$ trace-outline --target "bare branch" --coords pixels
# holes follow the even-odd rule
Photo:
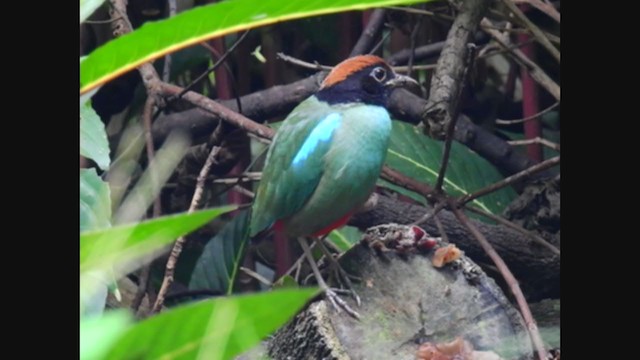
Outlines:
[[[308,69],[322,71],[330,71],[333,67],[317,63],[312,63],[301,60],[285,54],[280,52],[278,52],[276,57],[288,63]],[[413,68],[415,70],[428,70],[436,68],[436,64],[428,64],[426,65],[414,65]],[[392,67],[394,71],[403,73],[407,73],[409,70],[409,66],[396,66]]]
[[[192,91],[188,91],[184,93],[183,98],[202,109],[213,114],[222,119],[262,138],[271,139],[275,132],[273,129],[257,123],[242,115],[233,111],[213,100]],[[174,96],[183,92],[183,88],[170,84],[162,83],[160,87],[162,94],[169,96]]]
[[[536,0],[512,0],[516,3],[521,4],[529,4],[534,7],[546,14],[560,24],[561,20],[561,15],[550,2],[546,1]]]
[[[369,49],[371,49],[374,41],[380,34],[382,30],[384,22],[385,16],[385,9],[374,9],[370,16],[366,27],[363,31],[358,41],[351,51],[350,56],[351,57],[358,55],[367,53]]]
[[[536,64],[532,61],[519,49],[511,48],[511,43],[507,35],[504,35],[496,30],[489,28],[493,24],[486,18],[482,20],[483,29],[497,41],[499,45],[510,52],[515,60],[522,66],[527,69],[533,78],[558,101],[560,100],[560,86],[554,81]]]
[[[509,144],[513,146],[516,145],[521,145],[540,144],[544,146],[546,146],[554,150],[559,151],[560,151],[560,144],[555,143],[545,139],[544,138],[536,137],[536,138],[521,140],[508,141]]]
[[[528,28],[539,43],[560,63],[561,57],[560,52],[550,41],[540,29],[537,25],[532,22],[513,2],[512,0],[501,0],[504,5]]]
[[[531,120],[535,119],[551,111],[560,105],[560,104],[559,100],[552,105],[536,114],[520,119],[508,120],[496,119],[496,124],[505,125],[509,125],[521,123]]]
[[[126,8],[126,0],[110,0],[112,6],[110,11],[110,15],[113,21],[112,26],[115,36],[121,36],[132,31],[133,29],[130,21],[127,15]],[[159,76],[152,64],[148,62],[139,66],[138,69],[140,73],[148,95],[153,97],[157,106],[164,106],[164,100],[157,95],[158,91],[157,87],[160,80]]]
[[[557,255],[560,255],[560,250],[540,236],[532,232],[527,230],[521,226],[500,216],[495,215],[475,207],[469,206],[467,204],[464,208],[479,215],[484,216],[501,224],[517,231],[526,236],[530,237],[534,241],[539,244],[547,248]]]
[[[163,281],[152,309],[152,313],[158,313],[162,307],[168,290],[174,280],[175,267],[178,259],[181,253],[186,240],[186,236],[181,236],[175,242],[166,265]],[[219,153],[222,147],[213,146],[198,176],[195,190],[187,213],[193,213],[199,205],[203,193],[205,181],[218,153]]]
[[[492,260],[500,272],[507,283],[517,302],[526,324],[532,342],[537,351],[539,360],[546,360],[547,356],[543,341],[540,335],[535,321],[520,287],[517,280],[513,275],[506,264],[487,240],[474,224],[467,218],[463,211],[458,208],[454,208],[453,212],[458,219],[478,241],[487,254]]]
[[[505,187],[533,174],[547,169],[560,163],[560,156],[556,156],[556,157],[546,160],[520,172],[488,186],[471,194],[469,194],[461,198],[458,202],[459,205],[463,205],[479,197],[486,195],[499,189]]]
[[[423,109],[422,121],[427,131],[433,138],[441,140],[446,137],[446,128],[452,120],[452,113],[455,109],[452,102],[457,99],[462,85],[468,49],[467,45],[471,40],[488,7],[489,0],[469,0],[462,3],[462,9],[454,21],[448,35],[434,75],[431,82],[430,95],[427,105]]]

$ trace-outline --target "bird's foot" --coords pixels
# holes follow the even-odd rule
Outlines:
[[[359,280],[360,279],[349,274],[341,267],[337,261],[333,261],[335,262],[330,262],[329,267],[331,269],[333,278],[337,280],[341,287],[337,292],[347,294],[353,298],[357,305],[357,306],[361,306],[361,300],[358,294],[354,289],[351,279],[352,278]]]
[[[343,293],[352,292],[352,290],[347,290],[331,288],[325,288],[324,291],[325,296],[336,310],[339,312],[343,310],[351,316],[357,320],[361,320],[359,313],[351,308],[337,293]],[[358,298],[357,302],[359,306],[359,297],[355,296]]]

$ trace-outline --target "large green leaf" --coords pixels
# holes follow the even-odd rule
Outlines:
[[[110,193],[108,184],[101,179],[97,174],[95,168],[89,169],[80,169],[80,230],[92,230],[110,227],[111,223],[111,208]]]
[[[164,313],[144,320],[126,332],[109,353],[105,359],[193,359],[199,358],[212,360],[229,359],[252,347],[287,321],[313,296],[317,293],[316,289],[286,289],[250,295],[207,300],[174,308]]]
[[[149,255],[175,240],[179,236],[184,235],[196,229],[221,214],[236,209],[232,205],[219,208],[194,212],[190,214],[185,213],[157,218],[145,222],[123,225],[101,230],[81,232],[80,237],[80,269],[81,273],[94,270],[100,270],[105,271],[110,270],[112,266],[125,265]]]
[[[425,136],[413,125],[398,121],[394,121],[390,145],[387,156],[386,165],[412,178],[426,183],[435,184],[440,167],[443,148],[443,143]],[[450,158],[444,182],[444,188],[449,194],[457,196],[468,194],[502,179],[500,173],[486,160],[461,144],[454,142],[451,149]],[[493,214],[500,214],[516,195],[512,188],[505,188],[472,201],[474,205]],[[422,196],[381,179],[378,183],[424,203],[425,199]]]
[[[105,170],[109,167],[110,163],[109,152],[109,146],[104,125],[97,114],[94,110],[89,102],[86,102],[80,106],[80,154],[90,159],[94,160],[99,167]]]
[[[189,286],[190,289],[208,289],[224,293],[231,294],[233,286],[241,260],[243,256],[248,237],[250,211],[243,211],[226,224],[205,246],[202,254],[198,260],[192,274]]]
[[[124,310],[108,312],[102,317],[82,318],[80,324],[80,360],[98,360],[104,358],[108,352],[129,326],[132,320],[130,314]]]
[[[165,20],[147,23],[133,32],[109,42],[92,52],[81,65],[80,74],[80,92],[83,93],[146,62],[153,60],[175,51],[210,39],[246,29],[267,25],[282,21],[352,10],[363,10],[368,8],[424,2],[424,0],[315,0],[302,1],[280,0],[259,1],[253,0],[228,0],[214,4],[198,7]]]

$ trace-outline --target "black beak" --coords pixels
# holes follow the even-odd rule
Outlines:
[[[418,87],[419,89],[419,85],[417,81],[410,77],[404,75],[394,74],[396,75],[385,83],[385,86],[394,88],[397,87]]]

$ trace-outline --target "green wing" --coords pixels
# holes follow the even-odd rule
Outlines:
[[[313,96],[299,104],[286,119],[278,130],[267,155],[261,181],[257,190],[251,218],[250,233],[252,237],[273,225],[276,220],[289,217],[301,209],[313,193],[321,179],[324,166],[323,159],[330,147],[331,141],[319,141],[300,164],[292,166],[294,159],[313,130],[328,116],[337,111]]]

